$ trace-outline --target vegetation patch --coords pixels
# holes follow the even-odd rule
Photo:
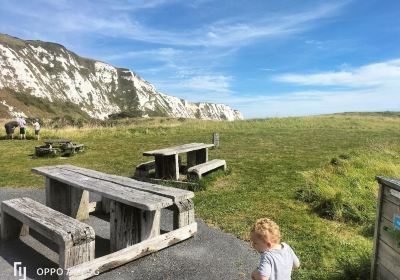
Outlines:
[[[366,232],[372,234],[373,225],[374,225],[378,186],[375,179],[377,175],[387,177],[400,178],[400,154],[397,146],[381,144],[371,144],[368,148],[346,154],[342,154],[331,159],[324,167],[309,171],[301,172],[306,179],[306,183],[298,192],[298,199],[305,202],[309,203],[314,211],[322,217],[333,220],[345,222],[356,223],[366,226]]]

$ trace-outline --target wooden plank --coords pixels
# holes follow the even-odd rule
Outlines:
[[[167,156],[181,153],[185,153],[191,151],[199,150],[200,149],[209,148],[214,146],[213,144],[195,143],[189,143],[191,144],[186,144],[178,146],[161,149],[149,151],[144,152],[143,155],[146,156],[153,156],[158,155]]]
[[[60,246],[59,251],[59,266],[64,269],[96,259],[95,258],[95,240],[90,241],[86,242],[69,247]]]
[[[208,148],[206,148],[202,149],[196,150],[196,164],[200,164],[205,163],[208,161]]]
[[[1,203],[2,213],[7,213],[23,223],[34,229],[36,231],[52,240],[58,244],[67,244],[76,245],[90,238],[94,240],[95,235],[93,229],[89,226],[61,213],[43,205],[29,198],[18,198],[5,201]]]
[[[389,220],[393,220],[394,214],[400,215],[400,206],[393,203],[392,202],[385,199],[382,199],[381,204],[382,202],[382,211],[381,216]]]
[[[107,198],[103,197],[102,196],[101,203],[101,209],[102,213],[107,214],[111,213],[110,212],[110,202],[111,200]]]
[[[199,185],[195,182],[182,181],[168,180],[152,178],[140,178],[140,181],[151,183],[160,184],[169,184],[173,184],[174,186],[178,186],[182,188],[187,188],[191,187],[193,188]],[[174,199],[174,202],[185,200],[186,199]]]
[[[144,152],[143,155],[145,156],[149,156],[162,155],[162,156],[175,154],[186,149],[190,149],[187,151],[192,151],[192,148],[197,149],[195,148],[204,143],[188,143],[190,144],[186,144],[178,146],[171,147],[160,149],[149,151]]]
[[[1,221],[1,232],[0,236],[2,240],[6,240],[15,239],[19,237],[23,233],[22,235],[27,235],[25,234],[27,233],[23,232],[23,223],[7,213],[2,210]]]
[[[224,160],[219,159],[216,159],[209,161],[192,167],[188,169],[188,172],[197,172],[204,173],[214,169],[222,167],[222,168],[226,169],[226,161]]]
[[[46,178],[45,182],[46,190],[46,205],[51,208],[69,216],[72,216],[71,211],[71,186],[69,185],[50,178]]]
[[[131,188],[127,188],[117,184],[99,179],[90,177],[74,172],[56,167],[39,167],[37,168],[33,168],[32,171],[71,186],[99,194],[104,197],[121,202],[128,205],[145,210],[157,210],[173,204],[172,200],[166,197],[161,196]]]
[[[390,247],[400,255],[400,248],[399,241],[397,241],[386,231],[384,229],[385,226],[391,228],[393,228],[393,223],[392,221],[382,217],[379,230],[379,239],[383,241]]]
[[[192,200],[188,198],[188,200],[178,202],[168,208],[169,209],[173,211],[173,228],[175,229],[183,227],[195,222],[194,209],[194,205]]]
[[[189,168],[196,165],[196,151],[191,151],[187,152],[187,168]]]
[[[135,189],[144,191],[166,197],[172,199],[174,202],[192,198],[195,196],[193,192],[176,188],[163,186],[157,184],[153,184],[136,180],[129,178],[121,176],[108,174],[93,170],[75,166],[71,165],[59,165],[55,167],[71,171],[94,178],[99,179],[110,182],[113,182],[117,184]]]
[[[376,279],[383,280],[399,280],[399,278],[398,278],[394,275],[386,268],[381,264],[378,264],[376,270]]]
[[[150,172],[150,170],[155,169],[155,160],[151,160],[137,165],[134,171],[134,177],[148,177]]]
[[[376,180],[381,184],[383,184],[395,190],[400,191],[400,181],[399,179],[387,178],[382,177],[378,176],[377,175]]]
[[[173,154],[175,155],[168,156],[164,156],[163,163],[163,167],[164,171],[163,178],[175,180],[179,180],[179,167],[178,154]]]
[[[59,266],[64,269],[94,259],[95,257],[95,234],[93,228],[74,219],[28,198],[18,198],[1,202],[2,216],[6,217],[2,225],[2,230],[9,234],[8,228],[11,224],[7,218],[11,217],[19,221],[18,226],[23,223],[54,242],[58,245],[59,259]],[[2,234],[2,236],[9,238],[13,236],[7,236]],[[14,233],[14,238],[19,237]],[[15,231],[15,228],[11,228]]]
[[[201,178],[203,174],[208,172],[219,168],[223,168],[223,170],[226,170],[226,161],[224,160],[219,159],[215,159],[198,165],[196,165],[188,169],[188,174],[196,174],[196,175],[199,179]]]
[[[376,271],[378,247],[379,243],[379,231],[381,220],[382,205],[381,202],[383,194],[383,190],[384,186],[381,184],[379,184],[378,197],[376,211],[376,216],[374,232],[373,248],[371,265],[371,269],[370,278],[371,280],[375,279]]]
[[[155,161],[153,160],[148,161],[143,163],[140,163],[140,164],[136,166],[136,170],[137,169],[148,171],[155,168]]]
[[[197,223],[193,223],[185,227],[181,228],[142,242],[113,253],[79,265],[77,265],[68,269],[66,275],[66,280],[83,280],[117,267],[139,258],[160,250],[177,243],[189,238],[197,232]]]
[[[89,193],[88,191],[75,188],[71,188],[71,215],[67,215],[75,218],[78,220],[85,220],[89,218]]]
[[[400,191],[396,191],[396,190],[386,186],[383,191],[383,198],[399,206],[400,208]]]
[[[154,211],[146,211],[114,201],[110,201],[110,248],[111,252],[119,250],[140,242],[147,239],[160,235],[160,210]]]
[[[382,264],[385,267],[393,274],[398,278],[400,277],[400,255],[397,253],[389,246],[384,242],[380,240],[379,243],[379,250],[377,258],[378,258],[378,264]]]
[[[163,178],[164,176],[164,167],[163,160],[164,162],[164,157],[159,155],[155,155],[155,177],[158,178]]]

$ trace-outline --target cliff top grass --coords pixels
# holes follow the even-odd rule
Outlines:
[[[359,114],[354,113],[309,117],[279,118],[226,122],[158,118],[126,120],[114,127],[92,127],[53,129],[43,128],[41,138],[68,138],[85,145],[86,151],[78,156],[69,158],[33,159],[34,146],[42,143],[34,140],[0,140],[0,187],[31,187],[40,188],[44,186],[43,178],[30,172],[31,167],[66,163],[124,176],[132,176],[134,166],[150,159],[141,155],[143,151],[194,142],[211,142],[212,132],[220,133],[220,148],[209,152],[210,159],[221,158],[226,160],[230,171],[226,174],[219,174],[207,179],[203,190],[196,192],[195,203],[197,217],[204,219],[210,226],[216,226],[247,241],[250,227],[259,217],[270,217],[280,225],[284,241],[293,246],[302,263],[302,268],[295,272],[293,279],[364,279],[368,277],[372,240],[371,230],[375,216],[377,184],[374,180],[375,175],[400,177],[399,161],[400,143],[400,113],[377,113]],[[33,129],[28,129],[28,138],[33,138]]]

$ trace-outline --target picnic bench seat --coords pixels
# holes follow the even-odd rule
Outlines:
[[[190,167],[188,170],[188,177],[191,178],[196,178],[201,179],[203,175],[214,170],[222,168],[225,172],[226,168],[226,161],[221,159],[213,159],[215,160],[208,161],[204,163]]]
[[[4,240],[19,238],[23,224],[33,229],[40,234],[54,242],[58,245],[59,261],[59,266],[64,269],[76,265],[92,260],[95,256],[95,234],[93,228],[87,225],[37,202],[29,198],[17,198],[1,202],[1,209],[2,214],[1,219],[1,239]],[[24,231],[22,235],[26,235],[29,231]]]
[[[137,178],[148,177],[151,170],[155,169],[155,160],[151,160],[140,164],[136,166],[134,174],[134,178],[135,176]]]
[[[76,153],[81,152],[85,151],[84,150],[84,144],[73,143],[74,152]]]
[[[84,168],[68,165],[53,166],[33,168],[33,172],[46,176],[46,204],[52,208],[78,219],[86,219],[89,215],[89,192],[97,193],[103,197],[103,203],[109,203],[110,221],[110,243],[111,251],[116,251],[150,238],[160,235],[160,209],[168,208],[174,211],[174,229],[194,223],[194,214],[192,198],[194,194],[188,191],[138,181],[130,178],[108,174]]]

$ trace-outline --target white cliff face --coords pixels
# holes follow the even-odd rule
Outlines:
[[[0,88],[6,88],[45,99],[49,102],[71,102],[92,118],[104,119],[113,114],[131,110],[140,111],[145,115],[150,113],[154,115],[160,114],[165,116],[222,120],[234,120],[243,118],[240,112],[222,104],[198,103],[193,103],[171,96],[157,92],[155,87],[134,73],[128,70],[116,68],[106,63],[91,60],[80,57],[68,51],[60,45],[35,41],[25,41],[0,34]]]
[[[8,110],[11,117],[16,119],[17,118],[27,118],[27,116],[22,112],[16,111],[14,107],[10,105],[9,106],[5,100],[1,100],[0,103],[1,105],[5,106]]]

